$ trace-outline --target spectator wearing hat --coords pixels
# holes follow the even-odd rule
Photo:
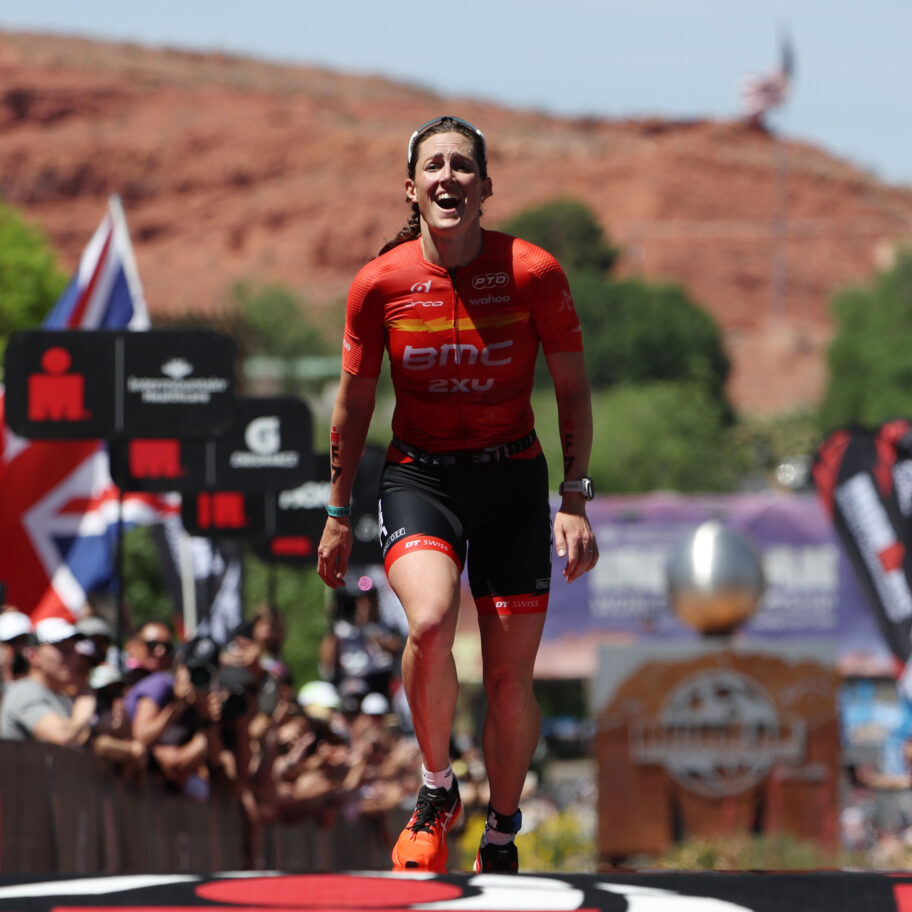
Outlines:
[[[124,705],[124,681],[122,673],[116,666],[103,662],[93,668],[89,677],[89,684],[96,696],[96,712],[91,731],[88,747],[94,755],[114,763],[131,778],[142,779],[146,769],[147,751],[144,743],[132,737],[131,726]]]
[[[15,740],[37,740],[65,746],[81,746],[88,739],[96,705],[95,695],[90,692],[81,692],[73,698],[70,693],[78,680],[80,656],[77,647],[81,637],[74,625],[62,618],[49,617],[35,624],[35,644],[25,648],[30,667],[27,675],[8,685],[0,709],[0,738]]]
[[[108,622],[98,615],[87,615],[78,619],[75,626],[85,639],[93,645],[92,658],[92,668],[104,662],[114,665],[118,664],[115,655],[110,654],[113,642],[113,632]]]
[[[31,642],[32,624],[29,616],[7,605],[0,613],[0,698],[6,685],[27,675],[29,665],[24,653],[25,647]]]

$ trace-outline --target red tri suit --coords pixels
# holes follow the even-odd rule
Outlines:
[[[564,272],[552,255],[527,242],[502,233],[483,231],[483,251],[475,261],[451,273],[422,259],[419,240],[403,243],[369,263],[357,274],[349,293],[342,365],[350,374],[378,377],[385,347],[389,355],[397,401],[391,426],[395,437],[413,449],[438,454],[480,450],[522,440],[533,430],[531,394],[539,344],[547,353],[582,351],[580,327]],[[510,458],[473,464],[434,465],[407,455],[391,443],[381,482],[380,541],[386,571],[400,556],[415,550],[435,550],[448,555],[461,570],[468,562],[468,580],[480,614],[542,613],[547,610],[551,571],[551,528],[547,468],[538,439]]]
[[[582,351],[581,331],[566,277],[555,258],[535,245],[509,235],[484,230],[482,255],[453,273],[422,258],[419,240],[409,241],[368,263],[355,277],[348,296],[342,367],[352,375],[379,376],[384,347],[388,353],[397,401],[391,425],[395,436],[424,451],[441,452],[483,448],[522,438],[534,428],[530,399],[539,342],[546,353]]]

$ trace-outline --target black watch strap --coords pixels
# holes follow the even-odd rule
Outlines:
[[[594,498],[594,491],[591,477],[584,476],[577,480],[568,480],[561,483],[559,487],[559,492],[562,496],[565,493],[581,493],[588,502]]]

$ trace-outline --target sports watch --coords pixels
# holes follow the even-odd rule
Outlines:
[[[577,480],[570,480],[560,483],[558,492],[562,495],[566,493],[581,493],[586,501],[591,501],[594,496],[594,491],[591,476],[584,476]]]

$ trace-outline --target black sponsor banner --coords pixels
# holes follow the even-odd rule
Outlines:
[[[185,529],[190,535],[209,537],[249,537],[274,533],[274,495],[253,494],[240,491],[218,490],[185,494],[182,498],[181,518]]]
[[[31,439],[96,439],[180,437],[193,438],[214,437],[227,431],[233,420],[235,344],[228,336],[206,330],[151,330],[140,332],[99,330],[30,330],[12,333],[4,356],[6,424],[16,433]]]
[[[237,398],[234,403],[232,429],[221,437],[203,441],[195,440],[138,438],[114,443],[110,447],[113,479],[122,489],[133,491],[175,491],[186,492],[226,490],[252,492],[278,491],[310,478],[313,467],[311,410],[303,400],[289,397]]]
[[[207,461],[208,442],[188,441],[175,438],[136,438],[122,441],[113,441],[108,445],[112,478],[123,491],[165,492],[169,491],[194,492],[215,486],[208,484]]]
[[[290,563],[317,563],[317,549],[326,519],[325,509],[330,493],[330,458],[328,452],[315,456],[311,479],[298,487],[278,492],[275,503],[275,534],[266,536],[256,543],[255,551],[262,559]],[[369,444],[365,448],[353,488],[351,521],[353,536],[353,547],[349,562],[355,564],[373,564],[382,562],[379,545],[378,506],[380,477],[385,459],[385,448]]]
[[[275,492],[302,483],[311,477],[313,466],[312,433],[312,416],[308,404],[295,396],[264,398],[238,398],[235,403],[235,418],[231,430],[215,442],[213,487],[244,491]]]
[[[894,420],[872,430],[854,427],[840,428],[830,433],[818,449],[812,472],[818,492],[833,519],[839,537],[848,554],[890,649],[901,663],[910,658],[912,625],[912,558],[909,550],[912,542],[912,425],[907,420]]]

